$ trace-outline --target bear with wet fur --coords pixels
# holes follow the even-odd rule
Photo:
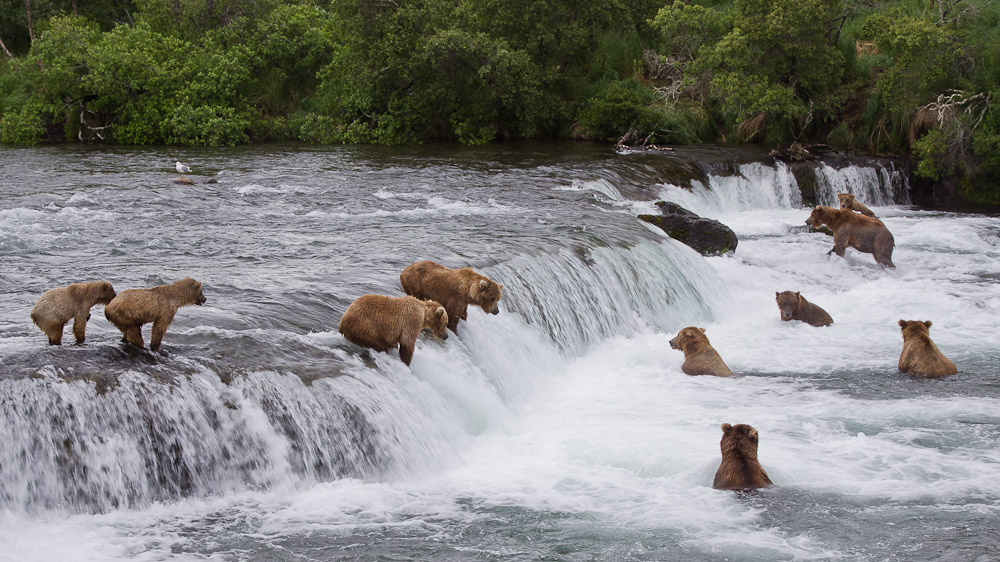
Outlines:
[[[847,209],[837,209],[826,206],[815,206],[805,224],[817,228],[825,224],[834,234],[834,247],[827,254],[834,253],[843,258],[847,247],[851,247],[865,253],[872,253],[876,262],[890,268],[895,268],[890,258],[894,248],[894,240],[892,234],[880,220],[862,215]]]
[[[798,320],[818,327],[827,326],[833,323],[832,317],[822,308],[808,301],[799,292],[786,291],[782,292],[776,292],[776,299],[782,321]]]
[[[77,345],[84,344],[86,324],[90,317],[90,309],[96,304],[108,305],[117,295],[110,282],[103,280],[83,283],[76,283],[44,292],[38,300],[30,313],[30,318],[47,336],[50,345],[61,345],[64,326],[71,318],[74,322],[73,332]]]
[[[904,343],[898,363],[898,367],[901,372],[928,378],[938,378],[948,376],[957,373],[957,366],[939,350],[929,336],[929,329],[932,325],[932,321],[913,321],[899,320],[898,325],[900,326]]]
[[[401,287],[406,294],[417,298],[437,301],[446,309],[448,316],[448,328],[456,334],[459,320],[467,320],[467,307],[471,305],[478,306],[488,314],[499,314],[498,302],[501,298],[503,285],[492,280],[468,267],[457,269],[448,268],[429,260],[425,260],[408,265],[400,275]]]
[[[348,340],[354,344],[381,352],[385,352],[398,346],[400,358],[408,367],[413,357],[416,339],[425,328],[443,340],[447,339],[448,314],[445,308],[436,301],[419,299],[412,296],[397,297],[369,294],[360,297],[351,303],[340,320],[338,330]]]
[[[856,196],[852,194],[838,192],[837,195],[841,209],[849,209],[869,217],[876,218],[876,215],[865,205],[856,199]]]
[[[685,357],[685,361],[682,366],[682,371],[689,375],[709,375],[727,377],[734,375],[710,343],[703,328],[691,326],[680,330],[677,336],[669,341],[671,348],[683,351]]]
[[[713,488],[723,490],[745,490],[768,487],[774,485],[757,459],[758,443],[758,433],[752,426],[743,424],[732,425],[725,423],[721,426],[723,434],[720,444],[722,460],[714,478]]]
[[[201,283],[187,276],[173,283],[145,289],[130,289],[122,292],[105,307],[105,317],[123,333],[123,341],[144,349],[141,326],[148,323],[152,323],[150,350],[159,353],[162,340],[178,309],[188,305],[202,305],[206,302]]]

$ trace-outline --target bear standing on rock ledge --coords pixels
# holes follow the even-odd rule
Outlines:
[[[487,314],[499,314],[498,302],[501,298],[503,286],[467,267],[459,269],[448,268],[429,260],[412,263],[404,269],[400,276],[401,285],[404,292],[419,299],[427,299],[439,302],[446,309],[448,316],[448,329],[457,334],[458,320],[467,320],[467,305],[479,306]]]
[[[50,345],[61,345],[64,326],[70,319],[74,319],[73,332],[77,345],[84,344],[86,324],[90,317],[90,309],[96,304],[106,305],[116,297],[116,293],[109,281],[96,281],[87,283],[76,283],[44,292],[33,308],[30,314],[31,319],[47,336]]]
[[[895,245],[893,236],[880,220],[864,216],[847,209],[837,209],[821,205],[814,208],[805,223],[815,228],[825,225],[834,233],[834,246],[828,254],[834,253],[843,258],[847,247],[851,247],[865,253],[873,254],[876,262],[890,268],[896,268],[890,259]]]
[[[337,330],[349,341],[360,346],[373,349],[378,352],[385,352],[398,346],[400,359],[409,367],[415,348],[415,343],[420,333],[425,329],[430,330],[442,340],[447,340],[448,313],[437,301],[423,300],[411,296],[397,297],[369,294],[360,297],[351,303],[340,320]]]
[[[758,441],[758,432],[752,426],[743,424],[733,425],[725,423],[721,426],[723,434],[720,444],[722,460],[714,478],[713,488],[723,490],[744,490],[768,487],[773,485],[766,472],[757,459]]]
[[[207,300],[203,294],[202,283],[188,277],[173,283],[146,289],[132,289],[124,291],[112,300],[105,308],[105,317],[123,333],[123,341],[144,349],[141,327],[143,324],[152,323],[150,350],[159,353],[162,340],[178,309],[187,305],[203,305]]]

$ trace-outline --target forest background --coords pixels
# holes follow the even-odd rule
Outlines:
[[[913,157],[919,177],[955,181],[965,201],[1000,204],[1000,117],[991,105],[1000,85],[1000,3],[990,0],[702,0],[229,0],[0,0],[0,143],[25,144],[61,140],[131,144],[229,145],[267,141],[406,144],[441,140],[475,145],[499,139],[579,139],[647,145],[753,142],[783,147],[824,143],[839,149]]]

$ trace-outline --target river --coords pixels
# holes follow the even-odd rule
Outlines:
[[[509,143],[477,147],[317,147],[276,145],[224,148],[0,147],[0,561],[332,561],[336,560],[551,561],[996,560],[1000,550],[1000,217],[919,209],[909,204],[905,178],[888,163],[863,160],[818,168],[816,198],[835,205],[835,191],[851,191],[876,212],[895,236],[894,270],[883,269],[867,254],[827,255],[832,239],[801,229],[808,212],[791,171],[753,148],[709,147],[618,154],[606,146],[564,143]],[[498,316],[474,308],[447,342],[421,336],[410,369],[393,352],[375,354],[348,343],[336,329],[345,308],[362,293],[401,295],[399,272],[422,258],[453,267],[470,266],[505,285]],[[95,305],[84,345],[49,346],[28,315],[41,292],[73,282],[106,279],[119,291],[173,282],[187,275],[204,283],[205,305],[181,308],[164,339],[165,356],[129,348]],[[705,258],[637,218],[665,198],[730,226],[741,239],[735,254]],[[746,495],[711,489],[723,423],[754,425],[760,435],[759,459],[777,486]],[[960,372],[942,380],[919,380],[897,372],[901,320],[932,320],[931,336]],[[680,371],[683,355],[666,344],[680,328],[700,325],[738,378],[688,377]],[[774,293],[795,290],[833,315],[832,327],[780,321]],[[175,185],[177,160],[189,165],[195,185]]]

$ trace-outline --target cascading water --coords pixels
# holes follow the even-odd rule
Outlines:
[[[660,560],[927,559],[958,553],[966,560],[990,555],[1000,544],[993,523],[1000,514],[1000,492],[995,479],[1000,402],[995,386],[998,342],[997,219],[909,209],[903,174],[880,162],[817,167],[817,200],[835,206],[835,191],[850,191],[874,209],[896,236],[895,271],[882,270],[867,254],[828,257],[829,239],[797,229],[808,214],[791,169],[730,150],[615,155],[597,146],[547,151],[517,146],[474,149],[252,148],[175,153],[67,148],[2,149],[6,172],[0,180],[0,256],[4,296],[0,310],[0,560],[79,560],[582,559]],[[473,309],[448,341],[420,338],[412,365],[347,344],[335,327],[347,304],[363,293],[401,294],[398,273],[419,258],[473,267],[506,285],[499,316]],[[206,306],[180,309],[164,340],[165,357],[129,349],[95,306],[84,346],[49,347],[26,315],[42,290],[79,280],[109,278],[118,290],[167,283],[187,274],[205,283]],[[745,497],[710,489],[722,423],[751,423],[761,434],[760,459],[778,487]],[[735,255],[704,258],[639,219],[663,198],[730,225],[741,238]],[[897,374],[898,318],[935,320],[931,337],[960,367],[952,380],[921,381]],[[678,329],[700,325],[739,378],[688,377],[680,372],[683,355],[666,344]],[[820,328],[779,321],[773,295],[779,290],[798,290],[834,315],[834,325]],[[197,186],[171,185],[173,161],[191,163]]]

